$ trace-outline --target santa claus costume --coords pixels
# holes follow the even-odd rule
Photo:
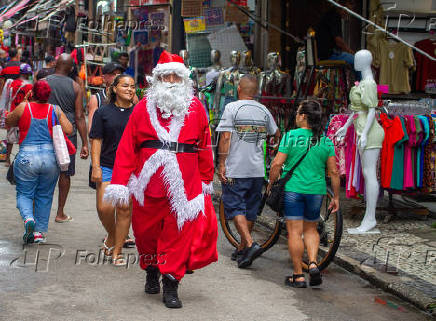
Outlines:
[[[178,308],[182,306],[177,293],[178,283],[183,277],[186,271],[201,268],[217,260],[217,223],[210,196],[214,171],[209,127],[204,107],[194,95],[190,71],[185,66],[182,58],[164,51],[152,73],[152,77],[146,77],[150,85],[145,98],[134,108],[117,150],[111,183],[106,189],[104,199],[118,206],[128,206],[131,198],[133,207],[132,216],[132,226],[140,259],[140,266],[147,271],[145,293],[160,293],[159,278],[162,274],[163,292],[163,301],[167,307]],[[167,82],[162,79],[171,74],[177,75],[178,82]]]

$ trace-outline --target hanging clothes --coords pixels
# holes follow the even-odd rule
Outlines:
[[[413,159],[414,150],[416,145],[416,131],[414,119],[413,115],[405,115],[404,118],[406,123],[406,127],[409,137],[408,143],[406,145],[405,150],[405,154],[404,159],[405,157],[404,176],[404,181],[403,188],[404,190],[409,189],[413,189],[415,186],[414,182]]]
[[[415,56],[417,68],[416,73],[416,91],[426,91],[427,80],[436,80],[436,62],[431,60],[427,57],[415,51]],[[436,56],[436,40],[427,39],[419,41],[414,46],[418,48],[432,56]]]
[[[327,130],[327,137],[331,139],[334,143],[337,167],[340,175],[346,175],[345,156],[345,144],[337,141],[335,136],[336,132],[346,124],[349,115],[343,114],[339,114],[333,116],[330,120]]]
[[[405,147],[408,142],[409,138],[404,118],[403,117],[399,117],[401,124],[402,128],[403,138],[396,142],[394,149],[394,154],[392,171],[392,175],[390,185],[390,189],[400,190],[404,189],[404,164]]]
[[[423,139],[421,143],[420,150],[419,158],[420,158],[419,166],[420,170],[418,177],[418,187],[421,188],[423,187],[424,168],[425,148],[427,145],[429,141],[429,135],[430,137],[429,128],[429,122],[427,117],[425,116],[417,116],[417,117],[420,121],[424,131]]]
[[[379,84],[382,85],[389,85],[389,93],[394,94],[398,94],[402,93],[406,94],[411,92],[411,89],[409,81],[409,70],[414,68],[415,64],[412,49],[399,42],[391,42],[385,39],[381,39],[378,43],[376,54],[374,58],[374,66],[380,69]]]

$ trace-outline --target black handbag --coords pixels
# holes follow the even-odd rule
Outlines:
[[[292,176],[297,166],[301,163],[308,153],[310,149],[310,144],[305,153],[297,162],[288,172],[285,177],[281,178],[274,183],[271,188],[270,192],[267,196],[266,203],[273,211],[281,213],[283,209],[283,205],[284,189],[286,184]]]
[[[9,181],[11,185],[16,185],[16,183],[15,179],[13,165],[14,167],[15,158],[13,162],[12,161],[8,169],[6,177],[8,181]]]

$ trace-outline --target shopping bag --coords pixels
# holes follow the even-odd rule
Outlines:
[[[70,157],[63,131],[58,119],[57,115],[55,111],[55,107],[53,107],[52,114],[52,122],[53,140],[53,144],[56,156],[57,161],[61,171],[67,171],[70,163]]]

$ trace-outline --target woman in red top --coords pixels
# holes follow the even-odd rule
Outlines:
[[[25,232],[22,239],[26,243],[38,243],[46,241],[43,233],[47,232],[54,191],[59,175],[59,169],[54,152],[52,136],[52,117],[54,108],[64,133],[71,134],[73,127],[60,108],[47,103],[51,90],[46,81],[42,80],[35,83],[32,91],[35,101],[30,103],[24,102],[17,106],[15,110],[7,116],[6,125],[11,127],[18,126],[20,132],[19,139],[20,149],[14,161],[14,174],[16,182],[17,200],[17,206],[23,219]]]

